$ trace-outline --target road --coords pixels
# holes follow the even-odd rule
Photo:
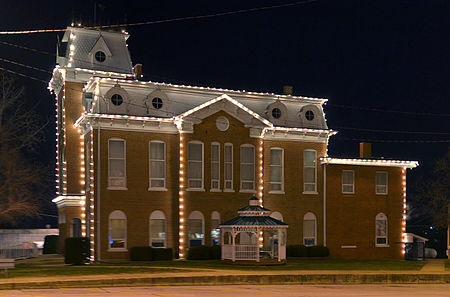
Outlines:
[[[257,286],[253,285],[249,286],[241,285],[219,286],[174,286],[140,287],[87,288],[42,289],[28,290],[8,290],[0,291],[0,297],[6,296],[17,297],[75,297],[79,296],[88,297],[124,297],[157,296],[162,297],[166,296],[207,297],[213,296],[214,297],[237,296],[248,297],[277,297],[281,296],[285,297],[289,296],[302,297],[330,297],[379,296],[412,297],[417,296],[424,297],[444,296],[446,297],[450,296],[450,284],[445,285],[325,285],[321,286],[317,285],[265,285]]]

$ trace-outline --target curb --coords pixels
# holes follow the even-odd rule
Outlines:
[[[278,285],[286,284],[297,285],[306,284],[310,285],[319,284],[326,284],[330,285],[335,284],[446,284],[450,283],[450,274],[302,274],[297,274],[293,275],[230,275],[208,276],[190,276],[168,277],[143,277],[115,279],[85,280],[49,281],[35,282],[24,282],[4,283],[0,284],[0,290],[29,289],[43,289],[72,288],[137,286],[198,285]]]

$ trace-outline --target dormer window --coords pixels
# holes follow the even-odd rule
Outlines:
[[[100,62],[104,62],[106,59],[106,54],[102,51],[98,51],[95,53],[95,57],[96,61]]]
[[[272,111],[272,116],[277,119],[279,119],[280,118],[282,114],[280,109],[278,108],[273,108]]]
[[[111,102],[116,106],[120,106],[123,102],[123,97],[121,95],[117,94],[113,94],[111,97]]]
[[[156,97],[152,99],[152,106],[156,109],[161,109],[163,105],[163,100],[160,98],[158,97]]]
[[[305,113],[305,118],[309,121],[315,120],[314,119],[314,115],[313,111],[309,110],[308,109]]]

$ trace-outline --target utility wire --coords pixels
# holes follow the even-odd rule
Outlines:
[[[119,24],[115,25],[99,26],[83,27],[89,29],[109,28],[113,28],[129,26],[136,26],[157,24],[174,22],[192,20],[204,19],[238,14],[261,11],[280,8],[296,6],[310,3],[318,1],[316,0],[305,0],[291,3],[269,6],[237,10],[225,12],[202,15],[183,17],[174,18],[162,20],[154,21],[148,21],[132,23]],[[63,32],[68,29],[37,29],[35,30],[11,31],[0,31],[0,35],[12,35],[27,34],[42,33],[59,32]]]
[[[331,103],[330,103],[326,105],[332,107],[355,109],[358,110],[363,110],[379,112],[385,112],[396,113],[412,115],[423,116],[435,116],[450,117],[450,114],[429,113],[414,112],[406,111],[390,110],[375,108],[369,108],[346,105],[343,105]]]
[[[346,127],[336,126],[333,128],[347,130],[365,131],[369,132],[386,133],[393,133],[412,134],[426,134],[445,135],[449,135],[450,133],[444,132],[433,132],[417,131],[413,131],[393,130],[386,130],[370,129],[362,128]]]
[[[20,66],[35,70],[43,72],[52,74],[52,71],[50,71],[39,68],[32,66],[31,66],[17,62],[2,58],[0,58],[0,62],[1,61],[9,63]]]
[[[14,74],[31,79],[37,81],[42,82],[46,84],[48,84],[48,82],[38,78],[36,78],[32,76],[27,75],[14,71],[1,67],[0,66],[0,70],[1,70]]]
[[[370,139],[363,139],[351,138],[337,137],[332,139],[335,139],[333,140],[348,141],[368,142],[388,143],[450,143],[450,140],[390,140]]]

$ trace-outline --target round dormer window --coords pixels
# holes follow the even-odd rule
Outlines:
[[[219,116],[216,120],[216,125],[217,129],[223,132],[227,130],[229,127],[229,121],[226,117],[222,116]]]
[[[309,110],[308,110],[305,112],[305,116],[308,121],[312,121],[314,119],[314,115],[313,111]]]
[[[95,53],[95,57],[96,61],[100,62],[104,62],[106,59],[106,54],[102,51],[98,51]]]
[[[152,106],[156,109],[161,109],[163,105],[163,100],[160,98],[158,97],[156,97],[152,99]]]
[[[273,108],[272,110],[272,114],[273,118],[278,119],[282,116],[282,113],[280,109],[278,108]]]
[[[113,94],[111,97],[111,102],[116,106],[120,106],[123,102],[123,97],[121,95],[117,94]]]

